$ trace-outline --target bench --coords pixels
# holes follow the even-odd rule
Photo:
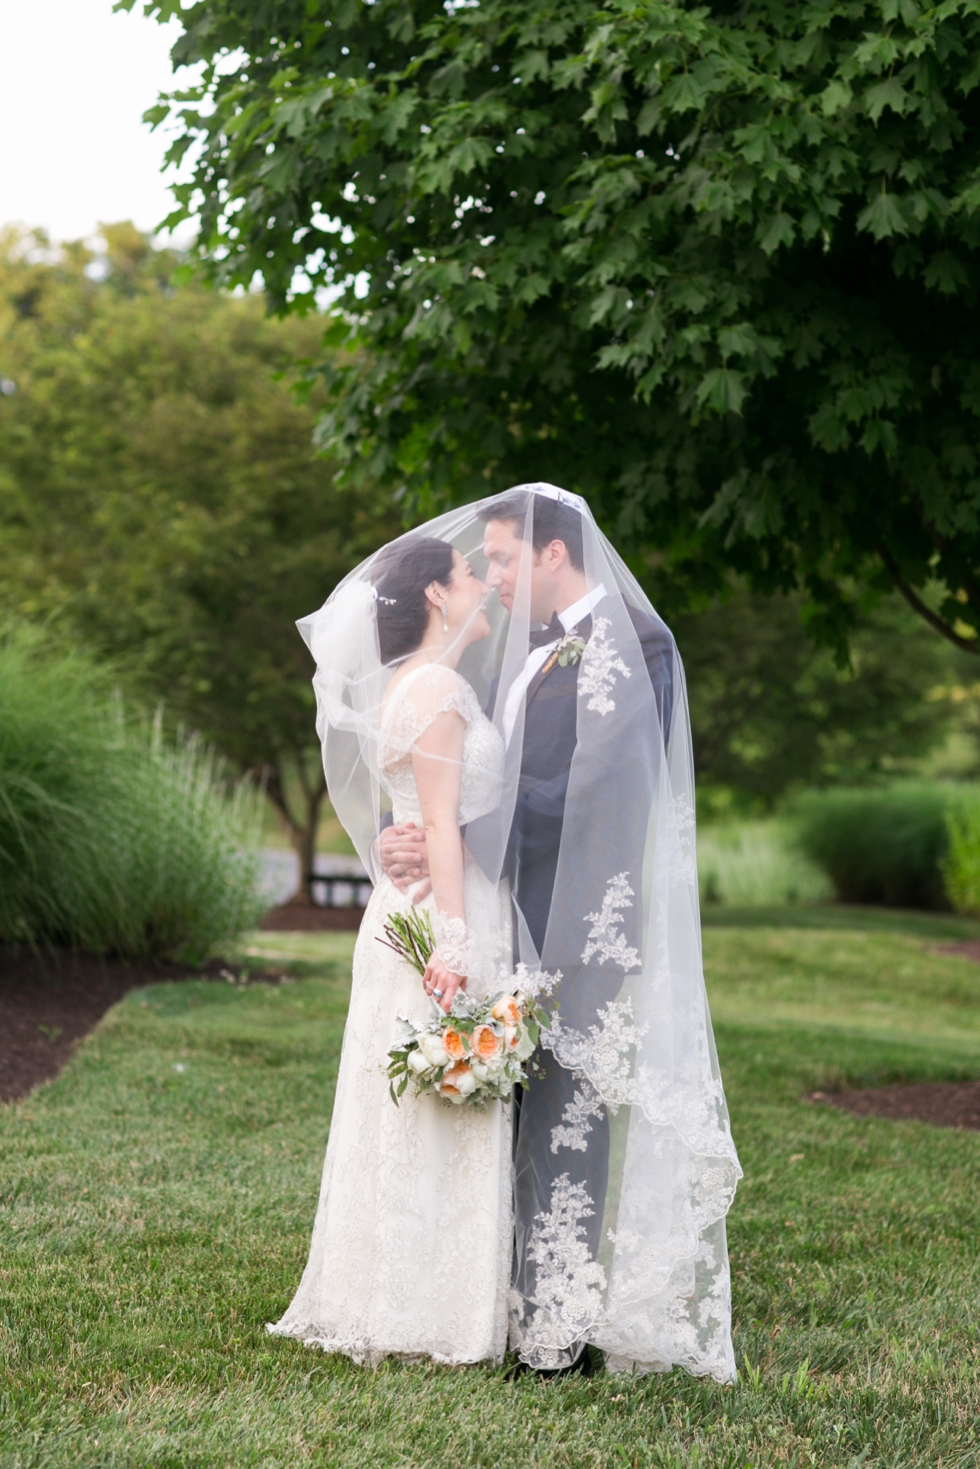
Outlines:
[[[353,873],[314,873],[307,879],[311,900],[317,904],[328,908],[351,907],[365,907],[373,889],[370,879],[364,875]],[[345,903],[338,902],[335,890],[337,886],[349,889],[350,897]],[[318,896],[317,888],[325,890],[325,897]]]

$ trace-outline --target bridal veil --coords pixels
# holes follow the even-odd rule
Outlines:
[[[511,613],[492,596],[487,607],[491,636],[467,646],[458,665],[507,741],[500,805],[466,832],[468,846],[491,881],[509,880],[517,900],[508,952],[498,953],[502,986],[538,987],[551,1019],[543,1041],[543,1066],[557,1080],[560,1111],[529,1107],[521,1120],[515,1157],[518,1221],[510,1315],[511,1342],[536,1366],[566,1366],[585,1340],[604,1350],[610,1370],[661,1371],[676,1365],[724,1381],[734,1377],[725,1219],[739,1177],[703,981],[696,867],[692,746],[683,671],[673,640],[631,572],[598,528],[584,500],[552,486],[534,483],[506,502],[525,506],[524,549]],[[389,804],[378,745],[382,699],[393,667],[381,663],[377,616],[385,613],[385,558],[390,546],[361,564],[300,627],[316,659],[317,720],[330,799],[373,878],[379,877],[377,837]],[[539,496],[559,504],[581,530],[580,556],[590,593],[588,614],[554,652],[577,669],[572,709],[575,753],[547,781],[524,773],[526,699],[505,718],[508,691],[525,670],[531,636],[531,517]],[[484,577],[483,532],[499,496],[449,512],[398,539],[433,538],[452,543]],[[535,846],[548,847],[546,892],[521,912],[522,886],[535,861]]]

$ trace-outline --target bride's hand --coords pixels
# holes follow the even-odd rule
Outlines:
[[[448,1013],[457,990],[465,990],[467,978],[449,970],[435,951],[428,961],[423,977],[423,986],[427,994],[437,1002],[444,1012]]]

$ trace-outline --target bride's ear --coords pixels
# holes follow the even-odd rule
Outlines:
[[[425,589],[425,596],[430,608],[435,610],[440,611],[445,598],[445,591],[436,581],[432,581]]]

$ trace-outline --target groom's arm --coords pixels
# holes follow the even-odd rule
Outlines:
[[[641,651],[654,692],[665,749],[668,742],[675,698],[674,683],[675,647],[673,639],[666,627],[658,618],[630,607],[629,614],[639,641]]]

